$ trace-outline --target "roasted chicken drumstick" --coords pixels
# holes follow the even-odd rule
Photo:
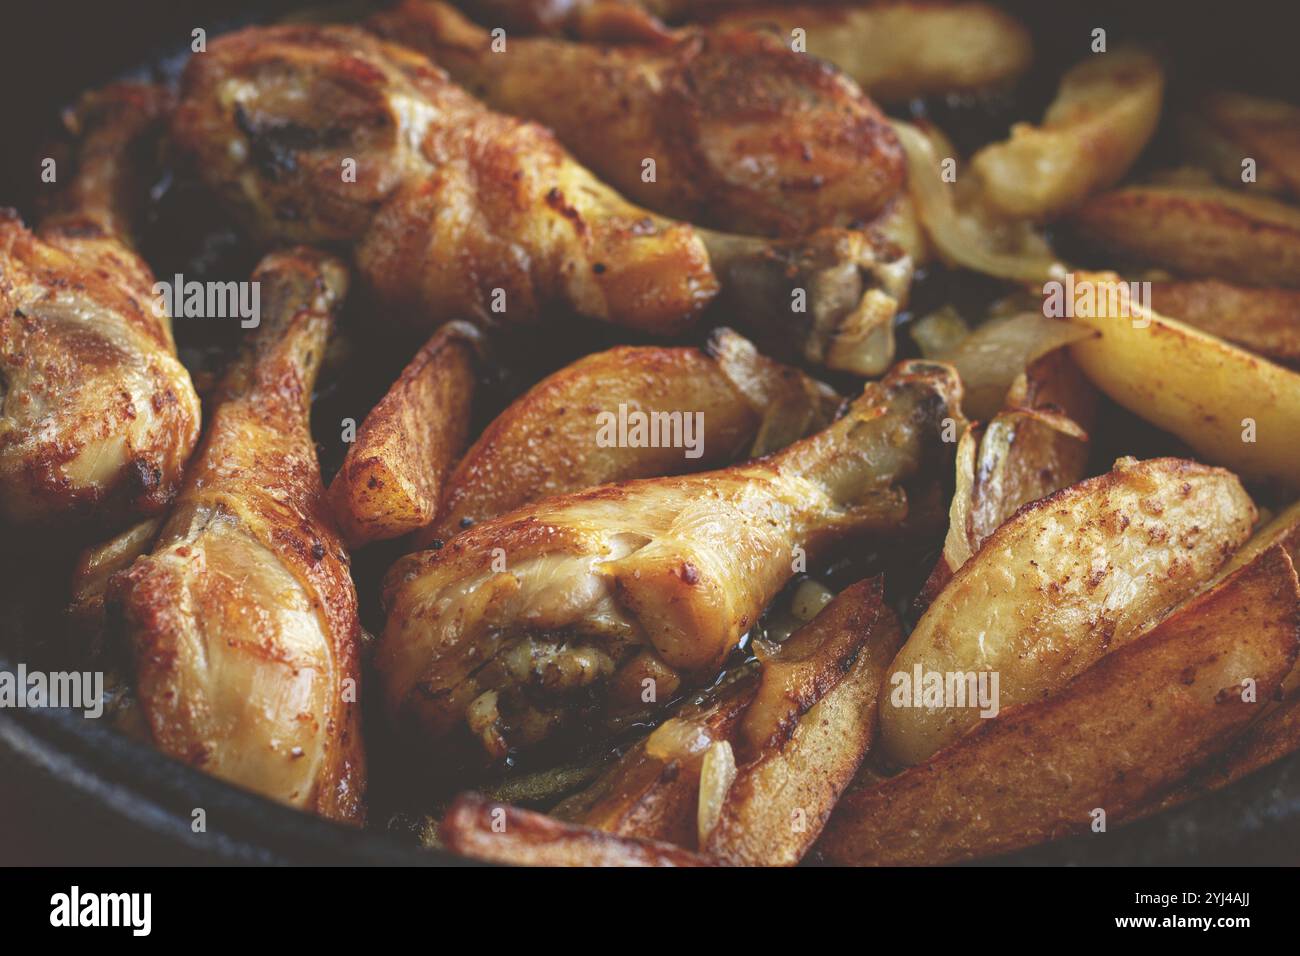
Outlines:
[[[383,298],[427,329],[455,317],[516,323],[535,320],[546,306],[566,307],[587,316],[667,335],[689,324],[717,291],[703,243],[690,227],[654,216],[622,199],[575,162],[543,127],[490,112],[421,55],[349,27],[279,26],[243,30],[217,38],[186,70],[173,134],[180,145],[194,154],[202,177],[230,201],[252,231],[267,239],[297,241],[357,240],[359,269]]]
[[[130,229],[145,191],[132,155],[158,128],[168,109],[167,95],[157,87],[123,83],[85,96],[70,118],[78,139],[71,178],[34,236],[12,213],[0,212],[0,521],[21,525],[116,524],[163,509],[175,492],[201,426],[199,402],[186,369],[177,361],[169,317],[156,298],[150,269],[133,250]]]
[[[365,775],[359,720],[358,656],[360,628],[348,557],[326,500],[308,420],[313,385],[334,318],[347,286],[347,273],[339,261],[311,250],[295,249],[266,257],[253,277],[261,284],[262,320],[258,332],[227,375],[215,400],[213,419],[175,505],[151,552],[109,582],[108,605],[119,607],[135,657],[138,695],[157,744],[165,751],[212,774],[288,804],[340,820],[361,821]]]
[[[768,458],[720,471],[615,484],[542,501],[471,528],[439,549],[408,556],[391,568],[384,586],[388,622],[375,657],[391,708],[452,755],[468,740],[467,728],[493,760],[542,741],[562,724],[662,706],[684,682],[707,682],[801,563],[844,535],[897,528],[909,512],[904,483],[928,473],[940,455],[942,419],[960,423],[960,383],[949,366],[904,362],[881,382],[870,384],[840,421]],[[644,699],[647,678],[655,687],[654,701]]]
[[[884,371],[878,333],[903,291],[895,277],[910,272],[910,260],[852,230],[826,229],[800,239],[779,241],[701,231],[632,205],[578,164],[542,126],[491,112],[421,55],[353,28],[279,25],[240,31],[217,39],[186,70],[173,133],[209,185],[224,197],[254,233],[270,241],[357,241],[356,264],[371,286],[398,315],[427,331],[452,318],[514,323],[536,322],[550,306],[661,336],[676,334],[692,324],[723,287],[731,317],[767,345],[778,343],[816,362],[867,375]]]
[[[847,77],[818,60],[793,52],[774,36],[742,29],[687,34],[668,46],[600,46],[547,38],[510,37],[500,50],[488,32],[438,0],[408,0],[368,21],[368,27],[389,39],[419,49],[493,108],[545,124],[579,160],[633,201],[665,214],[733,232],[769,235],[803,235],[820,226],[865,221],[877,215],[903,183],[903,156],[893,132],[874,104]]]

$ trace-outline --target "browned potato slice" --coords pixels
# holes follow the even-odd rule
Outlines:
[[[886,669],[902,636],[893,613],[884,604],[881,578],[863,581],[844,590],[811,621],[780,644],[759,641],[755,649],[760,660],[659,727],[586,790],[561,803],[553,812],[557,818],[626,836],[670,841],[734,865],[792,865],[799,861],[820,832],[837,798],[853,777],[870,744],[877,720],[875,702]]]
[[[1225,567],[1224,572],[1230,572],[1248,563],[1265,550],[1275,545],[1282,545],[1294,559],[1300,563],[1300,501],[1296,501],[1259,530],[1252,537],[1243,547],[1236,552]]]
[[[1300,290],[1244,287],[1212,279],[1195,281],[1158,281],[1151,284],[1151,306],[1158,313],[1172,317],[1218,337],[1242,346],[1273,361],[1293,367],[1300,366]]]
[[[956,460],[957,479],[950,510],[950,523],[941,558],[923,588],[918,604],[926,607],[967,560],[1019,508],[1079,481],[1084,476],[1089,450],[1088,430],[1093,426],[1097,395],[1064,349],[1057,349],[1032,362],[1007,393],[1006,409],[995,416],[985,429],[971,428],[960,439]]]
[[[876,99],[901,101],[925,95],[973,91],[1011,83],[1029,67],[1034,52],[1029,33],[1019,22],[990,3],[960,2],[947,4],[895,3],[842,7],[806,5],[762,5],[720,15],[715,22],[730,26],[773,27],[789,42],[796,28],[804,31],[807,53],[837,65]]]
[[[1137,816],[1145,816],[1177,806],[1202,795],[1222,789],[1300,749],[1300,695],[1293,695],[1281,703],[1271,706],[1252,723],[1223,751],[1165,795],[1149,802]]]
[[[991,421],[982,438],[972,486],[970,538],[973,552],[1022,506],[1079,481],[1083,477],[1089,450],[1088,432],[1094,424],[1097,394],[1064,349],[1051,352],[1032,362],[1008,393],[1005,410]]]
[[[987,674],[997,679],[999,707],[1043,699],[1105,655],[1136,637],[1142,629],[1202,585],[1249,536],[1257,513],[1235,475],[1190,461],[1166,458],[1143,461],[1120,459],[1111,473],[1079,483],[1026,507],[1001,526],[961,568],[928,608],[890,668],[894,690],[881,698],[881,737],[887,753],[901,764],[918,764],[980,722],[981,707],[970,701],[916,704],[921,689],[904,683],[902,678]]]
[[[540,813],[489,801],[478,794],[471,793],[460,796],[449,810],[441,826],[440,835],[445,845],[455,853],[485,861],[520,866],[600,866],[604,867],[643,866],[710,866],[707,859],[674,845],[620,836],[599,830],[562,822]]]
[[[1179,437],[1208,461],[1224,465],[1249,480],[1270,480],[1295,488],[1300,481],[1300,374],[1273,364],[1192,327],[1132,303],[1129,286],[1110,274],[1083,274],[1076,283],[1075,323],[1097,330],[1102,335],[1072,344],[1073,357],[1095,386],[1136,415]],[[1087,289],[1092,290],[1091,303],[1084,302]]]
[[[1254,186],[1276,193],[1289,192],[1293,197],[1300,198],[1300,108],[1286,101],[1261,98],[1233,92],[1214,92],[1202,97],[1181,119],[1180,125],[1186,144],[1208,162],[1218,176],[1228,184],[1242,185],[1243,159],[1253,159],[1256,165]]]
[[[347,544],[353,548],[375,540],[394,538],[429,525],[436,516],[446,474],[466,443],[469,425],[470,403],[475,383],[475,363],[480,341],[478,332],[465,322],[453,322],[442,327],[421,349],[361,425],[342,466],[329,488],[329,497]]]
[[[1057,96],[1046,112],[1042,125],[1016,124],[1008,141],[984,147],[972,159],[972,166],[982,180],[987,201],[1007,215],[1035,219],[1053,218],[1079,205],[1094,191],[1109,187],[1121,179],[1145,147],[1159,123],[1165,76],[1159,63],[1152,55],[1137,49],[1120,49],[1090,56],[1064,74]]]
[[[509,512],[535,500],[616,481],[663,476],[721,467],[752,450],[766,454],[826,425],[840,402],[835,392],[795,370],[761,356],[747,339],[726,328],[716,331],[707,348],[622,347],[587,356],[538,383],[496,418],[467,452],[450,477],[438,523],[418,538],[421,545],[452,537],[465,526]],[[621,405],[634,412],[663,414],[674,420],[684,442],[678,445],[604,446],[597,444],[603,421],[619,414]],[[697,456],[682,446],[688,437],[699,443]],[[693,422],[703,423],[699,434],[685,432]]]
[[[1109,253],[1195,277],[1209,277],[1252,286],[1300,287],[1300,209],[1274,200],[1212,186],[1144,185],[1127,187],[1092,197],[1072,215],[1072,223],[1081,235]]]
[[[1146,802],[1218,750],[1255,716],[1262,704],[1245,700],[1244,681],[1252,679],[1259,703],[1274,695],[1297,654],[1297,583],[1291,560],[1277,547],[1212,590],[1189,601],[1136,642],[1104,658],[1050,699],[1020,707],[991,721],[921,765],[877,785],[847,792],[816,847],[830,861],[842,864],[940,864],[997,853],[1088,830],[1101,809],[1109,827],[1141,811]]]
[[[763,684],[741,725],[737,772],[714,813],[701,797],[701,852],[731,865],[794,865],[804,856],[822,830],[837,800],[853,777],[874,736],[878,719],[877,699],[888,666],[901,642],[901,630],[892,611],[881,605],[880,583],[867,581],[845,590],[782,647],[776,660],[764,669]],[[854,635],[855,660],[842,680],[820,698],[808,684],[835,679],[823,663],[812,669],[811,681],[788,679],[805,661],[782,662],[803,652],[799,645],[816,641],[818,653],[846,635]]]
[[[758,682],[756,670],[752,667],[711,694],[702,694],[634,747],[590,787],[561,802],[551,812],[558,819],[620,835],[669,842],[694,849],[696,843],[698,798],[703,760],[710,747],[733,736],[737,722],[754,697]]]

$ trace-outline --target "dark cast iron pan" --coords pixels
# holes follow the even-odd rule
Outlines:
[[[201,774],[98,722],[62,710],[0,710],[0,863],[337,863],[407,865],[462,863],[450,855],[421,849],[381,827],[357,831],[295,812]],[[166,76],[198,25],[210,34],[304,7],[304,0],[173,2],[162,0],[88,0],[84,3],[20,0],[7,9],[0,37],[0,204],[31,214],[41,143],[50,135],[61,109],[81,91],[127,73]],[[1010,3],[1035,32],[1044,82],[1031,79],[1022,95],[1045,105],[1062,66],[1081,56],[1091,27],[1106,27],[1112,40],[1132,34],[1164,48],[1184,86],[1189,78],[1295,99],[1300,93],[1293,42],[1297,24],[1289,2]],[[1293,755],[1230,788],[1133,826],[1035,848],[999,860],[1010,864],[1139,865],[1200,864],[1294,864],[1300,861],[1300,755]],[[0,576],[20,574],[22,585],[0,593],[0,668],[8,668],[48,637],[45,623],[17,594],[56,600],[67,590],[66,557],[41,559],[50,542],[26,540],[0,529]],[[206,832],[192,831],[194,809],[204,810]]]

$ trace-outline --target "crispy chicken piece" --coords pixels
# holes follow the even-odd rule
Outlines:
[[[844,417],[825,430],[765,459],[716,472],[616,484],[546,500],[475,526],[439,549],[410,555],[396,563],[385,580],[384,601],[389,618],[375,656],[391,709],[401,721],[424,732],[436,752],[456,757],[475,736],[494,760],[540,742],[567,721],[596,728],[598,720],[637,703],[644,674],[656,682],[707,682],[806,556],[811,561],[836,539],[898,528],[908,515],[908,481],[928,481],[941,456],[943,420],[960,428],[960,382],[948,366],[905,362],[881,382],[869,384]]]
[[[746,339],[726,328],[715,332],[706,348],[622,347],[587,356],[541,381],[498,416],[468,451],[449,478],[438,522],[417,539],[421,547],[452,538],[467,526],[490,519],[540,499],[618,481],[665,476],[726,466],[749,451],[766,454],[829,424],[841,400],[833,390],[796,370],[763,357]],[[643,422],[640,443],[618,442],[616,429],[599,442],[603,428],[617,427],[621,409],[634,415],[663,416]],[[638,421],[624,416],[630,430]]]
[[[451,468],[466,445],[470,424],[471,401],[476,382],[476,367],[483,343],[476,328],[460,321],[444,325],[420,350],[379,403],[368,414],[329,489],[331,503],[350,549],[372,541],[393,538],[424,528],[434,522]]]
[[[144,192],[133,155],[156,132],[170,104],[161,88],[123,83],[85,96],[68,121],[78,139],[73,174],[34,236],[13,214],[0,211],[0,521],[21,525],[116,524],[163,509],[180,484],[182,469],[198,438],[201,408],[188,373],[177,359],[168,315],[157,304],[150,270],[134,251],[129,230]]]
[[[751,0],[474,0],[466,5],[483,26],[505,28],[513,34],[567,36],[592,41],[671,45],[680,33],[670,27],[686,23],[706,24],[712,28],[774,30],[783,43],[792,43],[797,35],[806,53],[829,62],[860,84],[871,96],[899,102],[922,96],[980,92],[1010,85],[1028,69],[1033,59],[1032,37],[1023,25],[993,3],[958,0],[817,0],[781,4]]]
[[[188,65],[173,129],[177,142],[195,157],[204,180],[222,195],[255,233],[264,239],[298,241],[359,240],[356,263],[381,297],[427,329],[454,317],[533,322],[548,305],[652,333],[672,334],[689,325],[718,290],[703,244],[691,227],[657,217],[626,201],[573,160],[543,127],[489,111],[422,56],[356,29],[334,26],[280,26],[248,29],[222,36]]]
[[[822,61],[793,52],[777,38],[745,29],[684,33],[669,46],[599,46],[548,38],[509,38],[504,50],[495,50],[491,34],[439,0],[407,0],[369,20],[368,26],[386,38],[419,49],[493,108],[548,125],[581,162],[632,200],[664,214],[738,233],[797,236],[826,225],[842,225],[875,217],[902,187],[904,162],[897,138],[877,108],[852,81]]]
[[[313,386],[336,311],[347,289],[347,272],[339,261],[308,249],[293,249],[265,257],[253,278],[261,284],[261,327],[226,376],[214,403],[213,419],[172,512],[150,554],[110,581],[108,602],[119,608],[135,656],[139,697],[159,748],[205,771],[289,805],[345,821],[361,821],[365,775],[357,700],[359,623],[348,557],[326,500],[308,420]]]
[[[513,33],[533,35],[569,36],[573,38],[649,42],[668,40],[670,33],[658,15],[665,11],[652,9],[647,0],[470,0],[464,5],[478,21],[489,27],[501,27]]]
[[[912,257],[876,233],[827,227],[801,239],[767,241],[749,237],[702,230],[714,270],[723,284],[718,306],[735,319],[767,354],[801,356],[806,362],[867,377],[882,375],[895,357],[894,318],[908,296],[914,271]]]
[[[893,340],[888,320],[905,295],[912,262],[893,247],[862,233],[832,228],[785,242],[704,232],[633,206],[575,162],[541,126],[490,112],[420,54],[344,27],[282,26],[251,29],[223,36],[188,66],[174,126],[175,139],[195,157],[202,175],[262,238],[298,241],[358,240],[357,266],[396,314],[428,330],[453,317],[520,323],[537,321],[549,305],[661,336],[675,334],[691,324],[725,283],[725,307],[768,342],[832,367],[874,376],[887,368]]]

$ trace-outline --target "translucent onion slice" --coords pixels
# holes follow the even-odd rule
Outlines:
[[[941,257],[949,263],[996,277],[1021,282],[1040,283],[1063,276],[1066,268],[1057,259],[1043,237],[1026,221],[1011,221],[997,218],[973,192],[959,198],[955,187],[941,178],[942,155],[930,137],[917,126],[894,120],[894,127],[908,159],[909,190],[924,228]]]
[[[697,815],[698,846],[703,846],[718,823],[728,794],[738,774],[733,749],[728,741],[718,741],[711,746],[702,760]]]
[[[1010,386],[1032,361],[1053,350],[1095,336],[1087,328],[1068,322],[1047,318],[1038,313],[1029,312],[992,320],[978,327],[950,350],[934,357],[957,367],[965,389],[964,410],[969,417],[988,421],[1001,409]]]

